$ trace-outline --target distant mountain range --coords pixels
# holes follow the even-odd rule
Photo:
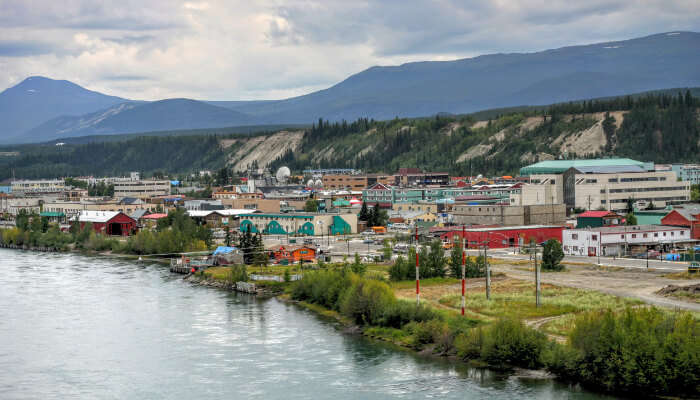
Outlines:
[[[383,119],[426,116],[442,113],[460,114],[493,108],[545,104],[670,88],[700,86],[700,32],[671,32],[623,41],[568,47],[531,53],[496,54],[445,62],[426,61],[386,67],[373,67],[352,76],[330,88],[294,98],[268,101],[201,101],[185,99],[172,99],[153,102],[136,102],[87,90],[70,82],[32,77],[0,93],[0,142],[37,142],[63,137],[264,124],[305,124],[321,118],[332,120],[353,120],[360,117]]]

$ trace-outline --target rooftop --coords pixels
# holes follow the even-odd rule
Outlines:
[[[568,160],[548,160],[529,165],[520,169],[520,175],[526,176],[534,174],[555,174],[562,173],[570,168],[579,168],[607,167],[637,166],[643,169],[645,163],[627,158],[612,158],[610,159],[590,159]]]

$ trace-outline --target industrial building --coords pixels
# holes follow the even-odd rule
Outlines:
[[[472,248],[477,248],[485,245],[489,248],[498,248],[521,247],[529,245],[531,243],[540,244],[551,239],[555,239],[561,242],[563,227],[550,225],[529,225],[527,226],[497,227],[473,228],[464,229],[464,236],[467,242],[467,247]],[[455,242],[459,240],[463,237],[463,230],[457,228],[440,234],[441,240],[445,242]]]
[[[495,225],[512,226],[536,224],[541,225],[564,225],[566,221],[566,209],[564,204],[533,205],[521,206],[502,205],[492,204],[481,205],[461,204],[453,204],[451,212],[453,219],[453,223],[457,224],[472,225]]]
[[[603,209],[622,213],[627,211],[629,201],[637,202],[641,201],[659,207],[664,207],[669,204],[679,204],[690,200],[690,184],[686,182],[678,182],[673,171],[655,171],[653,163],[644,163],[628,159],[593,159],[589,160],[556,160],[544,161],[521,168],[520,173],[530,177],[530,185],[551,186],[551,189],[542,191],[546,199],[551,197],[551,203],[563,202],[569,210],[578,209],[590,210]],[[523,192],[531,189],[523,187]]]
[[[132,197],[144,199],[152,197],[169,195],[171,183],[167,180],[139,180],[135,181],[131,180],[127,180],[123,181],[114,181],[114,198]]]

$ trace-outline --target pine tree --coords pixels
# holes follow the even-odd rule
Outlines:
[[[358,218],[361,221],[368,221],[369,217],[369,211],[367,205],[365,201],[363,201],[360,212]]]

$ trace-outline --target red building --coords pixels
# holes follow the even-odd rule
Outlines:
[[[312,247],[304,246],[286,246],[282,245],[271,249],[272,256],[278,261],[286,260],[289,264],[297,262],[302,259],[305,261],[313,261],[316,256],[316,249]]]
[[[128,236],[136,231],[136,221],[132,218],[121,212],[117,211],[89,211],[83,210],[72,223],[78,223],[82,230],[88,223],[92,223],[92,227],[95,232],[107,235]]]
[[[471,228],[465,229],[465,234],[468,248],[476,248],[486,243],[489,248],[498,248],[519,247],[526,246],[532,241],[539,244],[550,239],[555,239],[561,242],[563,226],[553,226],[534,225],[530,226],[489,227],[481,228]],[[460,240],[462,236],[462,229],[456,229],[440,235],[441,240],[445,242],[454,242]]]
[[[700,207],[685,207],[674,209],[661,219],[661,224],[663,225],[687,227],[690,228],[690,234],[692,239],[700,239]]]

